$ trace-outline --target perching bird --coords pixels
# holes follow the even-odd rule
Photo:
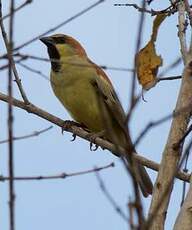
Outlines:
[[[47,37],[43,37],[39,39],[47,46],[49,55],[51,62],[51,85],[56,96],[59,100],[69,112],[74,119],[94,133],[104,132],[104,138],[123,147],[128,146],[130,147],[128,148],[134,150],[125,124],[126,122],[126,116],[116,94],[111,82],[103,70],[91,61],[88,57],[84,49],[77,40],[67,35],[58,34]],[[138,183],[144,196],[147,196],[152,193],[153,185],[144,167],[139,164],[135,164]]]

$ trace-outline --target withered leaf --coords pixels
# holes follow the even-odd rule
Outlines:
[[[139,51],[136,55],[136,68],[138,80],[141,85],[142,85],[143,89],[148,90],[156,85],[156,76],[158,72],[159,67],[163,64],[163,60],[162,60],[161,56],[156,54],[155,43],[157,36],[159,27],[167,15],[165,14],[159,14],[161,15],[157,15],[153,23],[153,28],[150,41],[148,42],[146,46]]]

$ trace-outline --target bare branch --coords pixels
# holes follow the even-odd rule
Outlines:
[[[13,51],[17,51],[30,44],[39,39],[40,37],[45,36],[50,33],[54,32],[56,30],[72,21],[77,18],[81,16],[97,6],[105,1],[106,0],[98,0],[98,1],[88,7],[77,13],[73,16],[64,21],[50,29],[46,31],[45,32],[38,35],[28,41],[27,41],[15,48],[14,49]],[[3,55],[4,57],[7,55]]]
[[[186,63],[187,55],[188,51],[187,51],[186,34],[186,27],[187,27],[185,15],[185,5],[183,1],[180,1],[180,3],[178,3],[178,19],[179,23],[178,30],[179,28],[178,34],[180,42],[181,52],[183,59],[184,63]]]
[[[176,230],[181,230],[179,229],[186,230],[190,230],[192,225],[192,179],[190,179],[190,187],[188,191],[187,195],[183,204],[178,215],[173,229]]]
[[[160,72],[162,73],[159,74],[159,77],[161,77],[165,75],[168,71],[174,68],[180,64],[182,60],[181,57],[176,58],[172,63],[171,63],[163,69],[164,70]]]
[[[14,13],[15,13],[23,8],[27,5],[31,3],[32,3],[33,0],[27,0],[24,2],[19,6],[15,8],[14,9]],[[1,20],[4,20],[12,15],[9,13],[1,18],[3,19]]]
[[[168,139],[167,143],[164,150],[163,155],[159,172],[155,185],[149,214],[149,218],[153,215],[153,221],[150,229],[163,229],[164,223],[166,216],[165,214],[167,210],[173,186],[173,182],[176,168],[181,155],[182,147],[175,149],[174,144],[178,142],[183,136],[186,131],[189,120],[191,116],[191,109],[179,115],[173,118],[173,119]],[[179,111],[182,108],[189,105],[191,103],[192,93],[192,83],[190,79],[192,70],[190,61],[185,68],[183,75],[180,92],[179,94],[177,103],[175,111]],[[159,208],[157,210],[157,205],[161,201],[162,194],[166,194]]]
[[[48,131],[54,127],[52,126],[51,126],[47,128],[39,131],[35,131],[31,134],[20,136],[11,138],[13,139],[13,141],[27,139],[33,137],[39,136],[39,135]],[[1,142],[0,140],[0,144],[3,144],[8,142],[8,140],[2,140]]]
[[[135,57],[134,64],[134,70],[132,74],[131,83],[130,103],[130,107],[128,112],[127,115],[126,121],[128,125],[128,123],[132,114],[132,112],[134,108],[137,103],[138,99],[137,101],[135,96],[136,80],[136,59]],[[141,41],[142,37],[143,27],[145,16],[144,12],[141,12],[139,23],[137,34],[137,40],[135,50],[135,54],[134,52],[135,56],[139,51],[141,45]],[[145,8],[146,3],[145,0],[143,0],[142,3],[142,8]]]
[[[159,209],[161,206],[161,204],[164,200],[169,192],[170,187],[172,182],[172,177],[167,183],[169,186],[168,185],[162,193],[160,198],[156,204],[156,206],[154,210],[153,211],[152,216],[151,214],[145,223],[144,228],[142,229],[147,229],[145,230],[151,229],[151,223],[153,223],[154,218],[156,218],[157,213]],[[183,163],[187,157],[188,155],[189,149],[191,149],[192,144],[192,140],[191,140],[188,145],[186,149],[178,166],[174,170],[173,174],[177,174],[176,173],[181,167]],[[159,227],[163,227],[161,228],[164,229],[164,225],[163,225]],[[154,229],[156,230],[158,228]]]
[[[47,112],[32,104],[27,105],[23,102],[13,98],[13,105],[24,110],[28,112],[36,115],[44,119],[49,121],[54,124],[60,127],[64,130],[82,138],[91,142],[93,141],[89,136],[87,131],[79,127],[79,125],[74,122],[70,122],[72,123],[71,127],[70,125],[65,125],[65,121]],[[158,171],[159,169],[159,164],[140,155],[133,153],[133,157],[141,164],[153,170]],[[98,137],[94,140],[95,144],[102,147],[103,149],[107,149],[112,152],[116,152],[116,150],[117,150],[115,145],[109,142]],[[177,178],[183,180],[187,182],[189,182],[190,174],[184,173],[179,171],[176,175]],[[4,94],[0,93],[0,100],[5,102],[8,103],[8,96]],[[123,148],[119,147],[118,149],[122,154],[122,155],[126,153],[126,152]]]
[[[168,81],[173,80],[182,79],[182,76],[180,75],[176,75],[178,76],[164,77],[158,78],[156,79],[157,83],[158,83],[162,81]]]
[[[20,92],[23,99],[26,104],[29,104],[29,102],[25,92],[21,83],[21,81],[18,74],[15,64],[14,60],[12,55],[9,55],[9,59],[11,62],[11,67],[15,77],[15,80],[19,89]],[[9,42],[7,34],[5,30],[2,18],[2,10],[0,7],[0,25],[3,38],[7,51],[8,55],[9,53]]]
[[[13,112],[13,106],[12,97],[13,93],[12,80],[12,68],[13,64],[12,51],[14,46],[13,42],[14,18],[14,8],[15,2],[16,1],[12,0],[10,2],[10,11],[9,32],[9,42],[6,36],[5,31],[3,31],[3,26],[1,18],[0,21],[2,33],[5,37],[6,45],[8,56],[8,66],[9,64],[8,73],[8,94],[9,98],[8,109],[8,168],[10,180],[9,181],[9,224],[10,230],[14,230],[15,228],[15,197],[14,182],[13,177],[14,179],[14,161],[13,140],[13,119],[14,121]],[[1,11],[2,5],[1,0],[0,3],[0,17],[2,17],[2,15]]]
[[[34,55],[26,54],[17,53],[13,55],[16,56],[21,57],[24,59],[22,60],[31,59],[41,61],[47,62],[54,61],[54,62],[58,62],[58,60],[45,58]],[[105,70],[121,71],[126,72],[133,72],[134,70],[130,68],[122,67],[111,66],[103,65],[97,65],[101,68]],[[71,61],[69,62],[59,61],[60,63],[69,64],[77,66],[79,66],[93,68],[92,66],[86,64],[82,64],[75,62],[71,62]]]
[[[180,139],[177,143],[174,144],[174,148],[180,148],[181,146],[181,144],[182,146],[187,136],[191,133],[192,129],[192,123],[190,126]]]
[[[155,16],[155,15],[168,13],[169,14],[175,14],[173,13],[177,12],[177,8],[176,10],[175,5],[171,5],[168,7],[162,10],[156,11],[158,10],[151,9],[149,10],[144,7],[141,7],[136,4],[131,4],[127,3],[123,4],[119,3],[120,4],[114,4],[114,6],[121,6],[132,7],[139,11],[140,12],[148,13],[152,15],[150,16]]]
[[[26,69],[31,72],[37,74],[43,78],[48,81],[50,81],[50,78],[41,72],[41,71],[31,67],[25,64],[18,62],[17,64],[21,66],[25,69]]]
[[[13,180],[20,181],[26,181],[43,180],[50,180],[61,179],[65,179],[69,177],[80,176],[80,175],[84,175],[97,172],[113,167],[115,167],[115,165],[113,162],[109,164],[108,165],[99,167],[95,167],[94,169],[91,169],[83,171],[78,172],[68,173],[63,172],[59,174],[55,175],[43,176],[18,176],[13,178]],[[0,178],[0,182],[10,181],[10,177],[2,176],[1,174]]]
[[[191,151],[190,147],[189,149],[186,149],[186,157],[184,165],[183,172],[186,172],[187,174],[188,170],[187,165],[190,153],[190,149]],[[182,198],[180,206],[182,206],[184,202],[185,198],[186,190],[186,183],[187,182],[183,181],[183,185]]]
[[[128,218],[123,211],[116,202],[111,195],[107,189],[98,171],[96,171],[96,176],[99,183],[100,188],[102,192],[103,192],[107,199],[115,210],[122,218],[124,220],[127,222],[128,222]]]

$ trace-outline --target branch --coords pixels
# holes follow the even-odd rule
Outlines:
[[[135,57],[134,64],[134,70],[132,74],[131,81],[130,103],[130,107],[128,111],[126,119],[126,123],[128,124],[131,116],[132,114],[132,112],[138,101],[136,98],[135,94],[136,86],[136,59]],[[137,34],[137,40],[135,48],[134,54],[136,57],[136,55],[139,51],[141,44],[142,37],[143,33],[143,28],[145,16],[144,12],[141,12],[140,19],[139,17],[139,22]],[[142,3],[142,8],[145,8],[146,3],[145,0],[143,0]]]
[[[18,140],[20,140],[27,139],[33,137],[39,136],[41,134],[46,132],[52,128],[54,126],[51,126],[47,128],[39,131],[35,131],[31,134],[20,136],[11,138],[15,141]],[[0,140],[0,144],[3,144],[8,142],[8,140],[2,140],[1,142]]]
[[[186,34],[185,35],[187,26],[186,22],[185,13],[185,5],[183,1],[181,1],[178,5],[178,18],[179,24],[178,28],[179,28],[178,34],[180,42],[181,52],[183,59],[184,63],[186,63],[187,55],[188,52],[187,51]]]
[[[50,59],[41,57],[39,56],[27,54],[23,54],[18,52],[13,55],[21,58],[23,58],[23,60],[30,59],[46,62],[52,62],[50,61],[59,62],[57,61],[59,60],[54,59]],[[105,70],[121,71],[126,72],[133,72],[134,70],[130,68],[122,67],[111,66],[103,65],[97,65],[101,68]],[[80,66],[85,67],[93,68],[93,67],[87,64],[77,63],[79,62],[67,61],[69,62],[65,61],[59,61],[60,63],[68,64],[76,66]]]
[[[3,64],[5,65],[0,66],[0,71],[1,71],[8,68],[8,64]],[[24,60],[26,59],[23,57],[20,58],[14,62],[18,64]]]
[[[8,79],[7,83],[8,89],[8,118],[7,122],[8,136],[8,167],[9,177],[10,177],[8,189],[9,189],[9,226],[10,230],[14,230],[15,228],[15,198],[14,179],[13,181],[14,175],[14,158],[13,137],[13,123],[14,119],[13,112],[13,108],[12,97],[13,93],[12,76],[12,71],[13,61],[12,54],[14,45],[13,41],[14,25],[14,8],[15,2],[16,1],[12,0],[10,2],[10,10],[9,31],[9,39],[8,41],[7,36],[4,29],[2,18],[2,4],[0,0],[0,25],[2,32],[2,33],[6,47],[8,56]]]
[[[176,76],[166,77],[157,78],[156,81],[158,83],[162,81],[169,81],[167,80],[171,81],[169,80],[175,80],[182,79],[182,76],[180,75]]]
[[[161,70],[161,74],[160,72],[159,77],[161,77],[165,75],[169,70],[171,70],[181,63],[182,60],[181,57],[177,57],[174,61],[164,68],[162,72]]]
[[[19,6],[15,8],[14,9],[14,13],[20,10],[27,5],[31,3],[32,3],[33,0],[27,0]],[[12,15],[10,13],[2,17],[2,20],[4,20]]]
[[[187,230],[191,230],[192,222],[192,177],[190,180],[190,187],[184,202],[177,217],[174,227],[174,230],[182,230],[180,229]]]
[[[105,166],[100,167],[96,167],[93,169],[91,169],[84,171],[70,173],[66,173],[64,172],[56,175],[42,176],[25,176],[15,177],[12,179],[19,181],[26,181],[43,180],[50,180],[61,179],[65,179],[69,177],[72,177],[82,175],[98,172],[102,170],[107,169],[113,167],[115,167],[115,165],[113,162]],[[0,182],[10,181],[10,177],[2,176],[1,174],[0,178]]]
[[[30,103],[29,102],[25,92],[21,83],[21,81],[18,74],[14,60],[12,54],[12,53],[11,51],[11,55],[8,55],[9,56],[9,59],[11,63],[11,67],[14,75],[15,76],[15,80],[16,82],[22,97],[26,104]],[[5,29],[2,18],[2,9],[0,6],[0,25],[1,29],[4,42],[7,52],[9,54],[9,47],[9,42],[7,34],[5,30]],[[1,0],[0,3],[1,5]]]
[[[175,5],[171,5],[168,7],[164,9],[159,11],[151,9],[149,10],[144,7],[141,7],[136,4],[132,4],[127,3],[123,4],[114,4],[114,6],[125,6],[132,7],[139,11],[140,12],[148,13],[152,15],[150,16],[155,16],[155,15],[168,13],[169,14],[175,14],[173,13],[177,12],[177,8],[176,10]]]
[[[27,105],[23,102],[14,98],[12,100],[13,105],[24,110],[28,112],[36,115],[41,118],[46,120],[60,127],[65,131],[69,132],[86,140],[91,142],[93,141],[90,137],[89,133],[85,130],[79,127],[79,125],[74,122],[70,125],[66,125],[65,121],[47,112],[32,104]],[[158,171],[159,169],[159,164],[135,153],[132,154],[136,161],[137,161],[141,164],[153,170]],[[104,149],[107,149],[112,152],[116,152],[117,148],[117,146],[109,142],[98,137],[94,140],[94,143]],[[184,181],[189,182],[190,174],[184,173],[179,171],[176,175],[177,178]],[[5,102],[8,103],[8,96],[4,94],[0,93],[0,100]],[[120,147],[118,147],[119,152],[120,151],[121,155],[123,155],[126,153],[124,149]]]
[[[181,154],[182,150],[182,146],[179,148],[174,148],[175,143],[178,143],[184,135],[187,129],[188,124],[191,116],[191,105],[190,110],[186,111],[179,115],[173,118],[173,119],[167,143],[164,150],[159,172],[155,185],[149,214],[149,219],[151,215],[154,217],[152,221],[151,228],[156,230],[163,229],[167,210],[172,190],[173,186],[174,176]],[[192,94],[192,84],[191,80],[192,66],[192,62],[189,62],[186,66],[184,70],[180,91],[178,98],[176,107],[175,112],[180,111],[180,109],[191,104]],[[160,208],[159,206],[157,210],[157,206],[162,198],[162,194],[164,194],[164,198],[161,202]]]
[[[24,68],[25,69],[29,71],[38,75],[44,79],[50,82],[50,78],[41,72],[41,71],[31,67],[25,64],[18,62],[17,64]]]
[[[101,190],[104,194],[109,202],[111,203],[112,207],[114,207],[115,210],[122,218],[124,220],[127,222],[128,222],[128,218],[123,211],[116,202],[111,195],[107,189],[98,171],[96,171],[96,176],[99,183],[100,188]]]
[[[106,0],[98,0],[98,1],[94,3],[88,7],[77,13],[66,20],[57,25],[41,34],[38,35],[31,39],[16,47],[13,51],[17,51],[30,44],[34,42],[40,38],[40,37],[45,36],[50,33],[54,32],[56,30],[72,21],[77,18],[81,16],[97,6],[105,1]],[[6,54],[2,56],[3,57],[7,56],[6,55]]]
[[[188,15],[190,23],[191,28],[192,26],[192,11],[189,3],[188,0],[184,0],[184,4],[185,4],[186,11]]]

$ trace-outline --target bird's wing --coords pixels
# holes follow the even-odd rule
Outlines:
[[[126,122],[126,116],[119,100],[115,92],[115,91],[109,81],[110,80],[105,80],[106,76],[105,74],[105,78],[98,78],[100,77],[95,78],[93,84],[97,91],[98,96],[98,100],[103,111],[104,118],[108,118],[110,116],[105,116],[105,114],[110,113],[115,121],[119,126],[122,134],[124,133],[126,143],[122,141],[118,142],[119,138],[118,137],[119,133],[115,133],[112,127],[109,126],[112,124],[108,123],[109,128],[108,126],[107,128],[107,121],[106,123],[106,127],[109,131],[108,135],[112,137],[112,142],[113,140],[115,144],[119,144],[123,147],[126,147],[127,150],[131,152],[135,151],[134,147],[132,144],[128,129]],[[136,179],[139,184],[143,194],[146,198],[149,194],[152,194],[153,185],[144,167],[145,166],[140,165],[136,162],[134,166]],[[128,163],[130,160],[129,154],[126,154],[125,157]],[[115,155],[120,156],[118,153],[114,153]],[[99,76],[103,77],[102,75]]]
[[[103,75],[100,75],[101,78],[97,77],[94,81],[93,84],[96,89],[99,96],[102,100],[100,101],[104,101],[105,105],[106,105],[108,110],[112,115],[115,120],[124,131],[126,130],[126,117],[125,113],[123,109],[116,93],[112,85],[109,81],[110,80],[106,80],[106,78],[103,78]]]

